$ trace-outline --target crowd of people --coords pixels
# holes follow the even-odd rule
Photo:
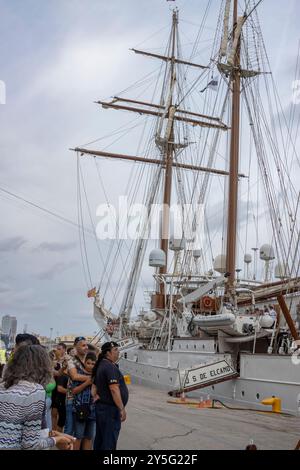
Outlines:
[[[116,450],[122,422],[126,420],[126,407],[128,400],[128,391],[124,378],[117,365],[119,354],[118,344],[112,341],[104,344],[100,350],[80,336],[75,339],[73,347],[67,348],[64,343],[60,343],[50,352],[40,344],[35,336],[27,334],[19,334],[16,338],[15,348],[3,370],[0,382],[0,449],[48,449],[55,446],[60,450]]]

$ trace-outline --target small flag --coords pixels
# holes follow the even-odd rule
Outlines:
[[[212,91],[217,91],[218,89],[218,79],[216,78],[212,78],[212,79],[204,89],[199,92],[202,93],[208,89],[208,88],[214,90]]]
[[[97,291],[96,292],[96,287],[94,287],[94,288],[88,291],[87,293],[87,297],[89,298],[96,297]]]

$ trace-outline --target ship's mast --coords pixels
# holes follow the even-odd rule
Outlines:
[[[177,79],[176,72],[176,65],[184,65],[203,70],[209,69],[210,67],[184,60],[176,56],[178,29],[178,10],[174,9],[172,19],[172,26],[169,44],[169,50],[167,55],[155,54],[140,50],[132,49],[136,54],[140,54],[164,61],[169,68],[169,78],[166,92],[160,104],[116,96],[109,102],[96,101],[105,109],[121,110],[158,118],[159,122],[155,141],[161,153],[161,159],[145,156],[130,155],[77,147],[73,150],[81,156],[88,155],[126,161],[156,165],[164,171],[163,194],[163,206],[160,239],[160,248],[164,251],[166,259],[166,266],[158,272],[163,275],[167,273],[167,262],[169,243],[170,208],[172,188],[172,168],[177,168],[219,175],[228,176],[228,171],[176,161],[174,157],[177,149],[187,147],[186,143],[175,142],[174,127],[175,122],[185,123],[194,127],[209,128],[225,131],[229,128],[219,117],[192,112],[176,105],[174,97]],[[134,300],[138,280],[147,241],[139,241],[135,255],[132,270],[129,276],[125,295],[122,304],[120,315],[125,314],[129,320]],[[157,283],[156,294],[152,296],[152,308],[164,309],[165,304],[165,291],[164,284]],[[156,195],[154,191],[149,200],[149,211]]]
[[[231,133],[229,183],[228,212],[227,237],[226,270],[230,275],[228,281],[228,289],[229,293],[233,293],[235,280],[236,258],[237,224],[238,187],[239,154],[240,136],[240,100],[241,88],[240,65],[240,38],[239,38],[232,66],[231,82],[232,90],[232,112]],[[233,19],[233,34],[236,33],[238,18],[238,0],[234,0]]]
[[[160,247],[162,251],[164,251],[166,259],[166,263],[164,267],[160,268],[159,273],[163,275],[167,273],[168,252],[169,242],[169,233],[170,211],[172,184],[172,174],[174,151],[174,114],[175,109],[173,105],[173,93],[176,81],[175,60],[176,60],[175,53],[178,18],[178,10],[173,10],[172,35],[171,53],[170,74],[170,78],[168,98],[168,110],[169,118],[166,130],[165,155],[164,154],[165,168],[164,189],[163,208],[161,230],[161,242]],[[159,294],[164,295],[165,291],[164,283],[162,283],[156,287]]]

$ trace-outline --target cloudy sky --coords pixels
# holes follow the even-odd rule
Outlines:
[[[77,222],[77,204],[76,157],[68,149],[100,137],[110,130],[114,118],[101,113],[93,101],[111,96],[125,88],[152,69],[130,53],[129,48],[138,46],[158,31],[166,33],[170,20],[170,6],[176,4],[180,9],[180,16],[186,20],[186,38],[194,32],[191,22],[198,27],[202,17],[202,4],[207,4],[205,0],[178,0],[172,3],[161,0],[14,0],[0,0],[1,25],[0,30],[0,79],[6,83],[6,105],[0,105],[1,132],[0,141],[0,202],[1,220],[0,243],[0,315],[10,314],[17,316],[19,332],[27,324],[28,330],[48,335],[52,327],[55,335],[64,333],[87,334],[96,331],[97,327],[92,317],[92,304],[86,297],[86,287],[81,262],[77,228],[70,222]],[[290,98],[299,38],[300,5],[298,0],[264,0],[259,9],[271,63],[282,93],[283,102],[287,105]],[[215,18],[220,6],[220,0],[212,0],[210,25],[213,31]],[[101,272],[101,265],[92,272],[93,280],[97,281]],[[25,202],[22,198],[50,211],[45,213]],[[122,172],[113,174],[112,183],[122,179]],[[51,211],[62,218],[54,217]]]

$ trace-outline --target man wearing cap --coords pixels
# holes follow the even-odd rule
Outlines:
[[[94,450],[116,450],[117,444],[122,422],[126,421],[126,414],[125,407],[128,401],[128,390],[123,376],[116,363],[119,358],[119,353],[118,344],[112,341],[104,344],[101,349],[101,353],[98,358],[97,362],[93,371],[94,384],[96,388],[97,395],[96,408],[96,435],[94,443]]]

